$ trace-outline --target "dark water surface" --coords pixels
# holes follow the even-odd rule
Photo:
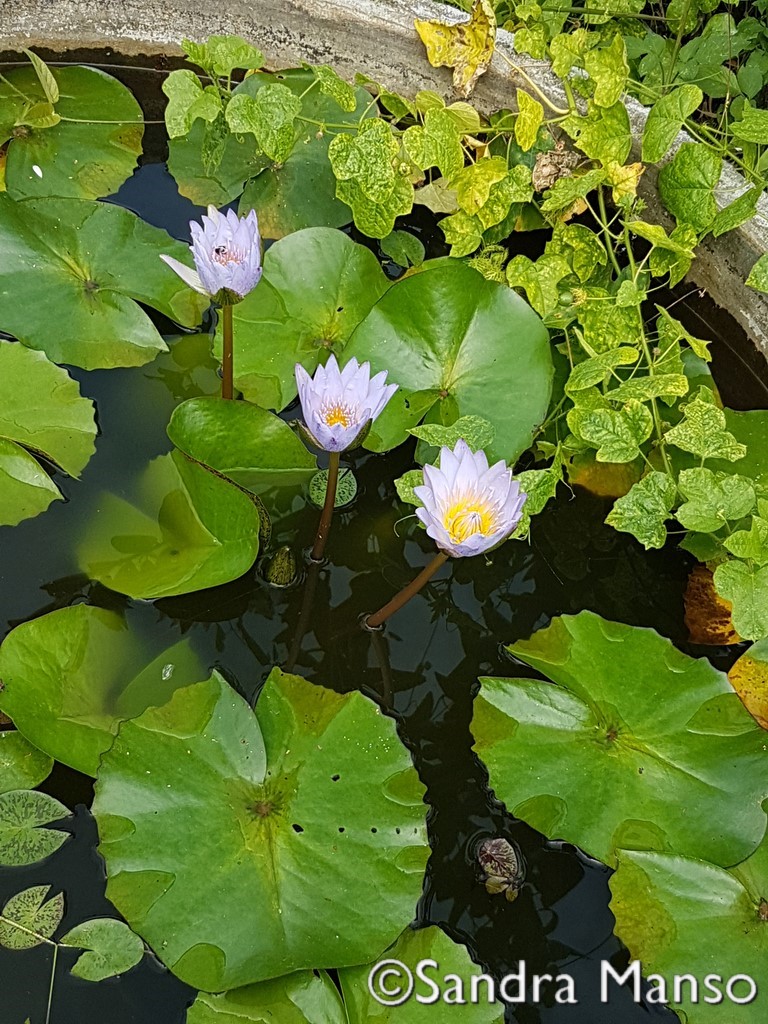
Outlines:
[[[385,457],[356,452],[350,460],[359,482],[358,498],[335,519],[295,672],[340,691],[360,688],[393,713],[426,788],[432,852],[417,921],[441,925],[493,974],[508,974],[524,958],[530,973],[572,974],[579,1005],[524,1005],[508,1012],[508,1020],[528,1024],[627,1024],[677,1018],[659,1007],[633,1004],[630,992],[617,992],[608,1006],[599,1002],[599,969],[602,959],[621,967],[629,958],[613,934],[608,869],[566,843],[550,842],[506,812],[489,790],[486,771],[471,752],[470,718],[479,674],[532,674],[505,656],[501,645],[529,635],[557,614],[589,609],[611,619],[654,628],[691,655],[708,655],[725,669],[739,650],[694,648],[686,642],[682,597],[692,559],[674,548],[645,553],[633,539],[602,524],[610,504],[580,489],[560,488],[559,497],[535,521],[530,543],[508,543],[491,556],[447,565],[382,635],[373,637],[357,628],[359,614],[379,607],[433,556],[431,542],[404,513],[391,481],[412,466],[413,446],[407,445]],[[285,663],[293,644],[302,604],[302,588],[270,589],[254,571],[221,588],[152,603],[131,601],[87,580],[78,570],[76,549],[85,527],[84,513],[104,489],[130,496],[133,480],[153,457],[171,449],[164,430],[175,405],[189,397],[217,392],[218,382],[207,336],[169,336],[170,352],[144,368],[72,373],[98,409],[97,451],[79,482],[56,478],[67,499],[36,519],[0,531],[0,638],[19,623],[80,601],[123,611],[132,630],[158,651],[187,636],[208,668],[218,668],[245,697],[253,701],[272,666]],[[124,977],[95,985],[72,978],[66,969],[77,953],[60,955],[51,1024],[182,1024],[194,994],[149,957]],[[115,914],[104,896],[105,878],[89,810],[92,780],[59,765],[43,787],[77,811],[69,824],[74,838],[45,863],[25,869],[0,869],[0,902],[28,885],[49,884],[67,895],[66,927],[88,918]],[[714,371],[726,404],[736,408],[768,407],[765,369],[733,325],[694,293],[674,310],[693,332],[714,341]],[[43,1024],[48,994],[50,951],[41,946],[25,952],[0,951],[0,1024]],[[180,197],[162,162],[162,136],[150,130],[148,158],[116,199],[180,238],[196,209]],[[502,834],[518,843],[527,863],[527,879],[515,903],[485,893],[471,855],[478,838]],[[276,517],[273,545],[289,543],[298,551],[312,545],[318,510],[295,500]],[[433,224],[415,218],[409,222],[436,256],[443,251]],[[158,74],[143,95],[147,116],[157,116]],[[530,254],[542,237],[514,238]],[[132,88],[138,73],[127,73]]]

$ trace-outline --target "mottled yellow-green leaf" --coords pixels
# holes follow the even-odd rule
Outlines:
[[[162,88],[169,101],[165,111],[166,128],[171,139],[187,135],[197,117],[209,122],[214,121],[222,109],[222,102],[215,89],[209,87],[204,89],[196,75],[188,69],[181,69],[172,72],[163,82]]]
[[[601,107],[611,107],[619,101],[625,89],[629,71],[625,45],[623,37],[617,33],[607,47],[591,49],[584,54],[584,67],[595,85],[594,102]]]
[[[403,135],[403,144],[408,155],[418,167],[424,170],[436,166],[443,176],[450,180],[463,168],[464,160],[460,131],[453,116],[445,109],[433,109],[426,112],[423,126],[415,125],[408,128]]]
[[[451,25],[435,21],[415,20],[415,27],[426,48],[429,62],[433,67],[446,66],[454,69],[453,80],[455,88],[462,96],[467,97],[471,94],[478,77],[485,72],[490,63],[494,50],[496,30],[496,19],[494,10],[489,0],[475,0],[469,20]]]
[[[231,131],[240,134],[249,132],[254,134],[260,147],[269,158],[279,163],[287,159],[295,143],[295,120],[301,111],[301,101],[288,87],[279,83],[269,83],[258,90],[255,96],[239,93],[233,96],[226,107],[225,116]],[[348,138],[348,136],[339,136],[336,138]]]
[[[669,148],[681,129],[684,122],[702,103],[703,93],[697,85],[685,84],[660,97],[653,105],[649,113],[643,133],[642,157],[645,162],[654,163],[660,161],[666,154]]]
[[[768,254],[763,254],[756,262],[753,266],[745,284],[759,291],[768,292]]]
[[[617,499],[612,510],[606,518],[606,522],[617,530],[632,534],[646,549],[663,547],[667,537],[666,521],[670,516],[676,500],[676,489],[674,481],[665,473],[653,471],[635,484],[625,496]]]
[[[521,149],[525,152],[531,149],[536,142],[539,130],[544,118],[544,113],[542,105],[525,91],[517,88],[517,95],[518,115],[515,121],[515,138]]]

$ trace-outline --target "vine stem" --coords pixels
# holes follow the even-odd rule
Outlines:
[[[597,190],[600,213],[601,223],[606,241],[609,256],[617,274],[621,274],[621,270],[616,257],[611,236],[607,225],[608,219],[603,189],[600,184]]]
[[[339,470],[340,452],[330,452],[325,499],[318,528],[311,555],[313,561],[318,562],[322,559],[330,529],[335,501]]]
[[[223,332],[221,398],[226,399],[233,399],[234,395],[233,372],[233,320],[232,305],[228,304],[222,306]]]
[[[447,553],[440,551],[422,571],[405,587],[386,604],[376,612],[365,617],[363,621],[364,627],[373,630],[378,628],[393,614],[405,605],[411,598],[417,594],[432,577],[442,565],[446,563],[449,557]]]
[[[523,69],[512,61],[503,53],[497,50],[509,67],[523,78],[529,86],[537,95],[554,113],[562,115],[568,115],[572,110],[557,107],[527,74]]]

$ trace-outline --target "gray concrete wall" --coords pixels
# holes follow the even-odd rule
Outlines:
[[[464,16],[458,10],[425,0],[0,0],[0,50],[36,45],[61,49],[105,45],[125,54],[180,53],[177,42],[183,37],[201,40],[214,33],[236,33],[248,37],[263,50],[271,66],[289,65],[301,60],[331,64],[343,75],[362,70],[395,91],[411,94],[421,88],[433,88],[448,99],[452,94],[450,69],[430,67],[412,23],[415,17],[457,22]],[[768,358],[768,296],[745,287],[744,281],[757,258],[768,249],[768,201],[764,195],[754,220],[719,239],[707,238],[699,248],[689,279],[703,288],[739,322]],[[484,111],[514,106],[515,88],[529,88],[509,62],[521,67],[558,106],[565,106],[561,84],[546,64],[514,52],[513,35],[499,30],[493,65],[479,81],[473,100]],[[656,190],[656,171],[651,167],[641,179],[641,193],[649,206],[648,215],[668,225],[672,222],[660,206]],[[742,176],[728,166],[721,177],[719,200],[723,206],[747,188]],[[637,142],[635,156],[639,159],[639,141],[648,111],[632,99],[627,103]],[[677,145],[687,138],[682,132]]]

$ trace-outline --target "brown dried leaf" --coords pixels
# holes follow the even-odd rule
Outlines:
[[[697,565],[690,574],[684,597],[685,613],[685,621],[691,643],[716,646],[740,643],[742,639],[733,626],[730,603],[721,598],[715,590],[712,571],[704,565]]]
[[[768,730],[768,639],[763,639],[752,645],[734,664],[728,673],[730,681],[748,711],[762,728]]]
[[[475,0],[469,20],[453,25],[435,21],[416,20],[414,24],[419,35],[426,48],[430,64],[435,67],[447,66],[454,68],[453,81],[456,91],[465,98],[470,95],[479,76],[485,72],[491,61],[495,46],[496,20],[493,8],[488,0]]]

